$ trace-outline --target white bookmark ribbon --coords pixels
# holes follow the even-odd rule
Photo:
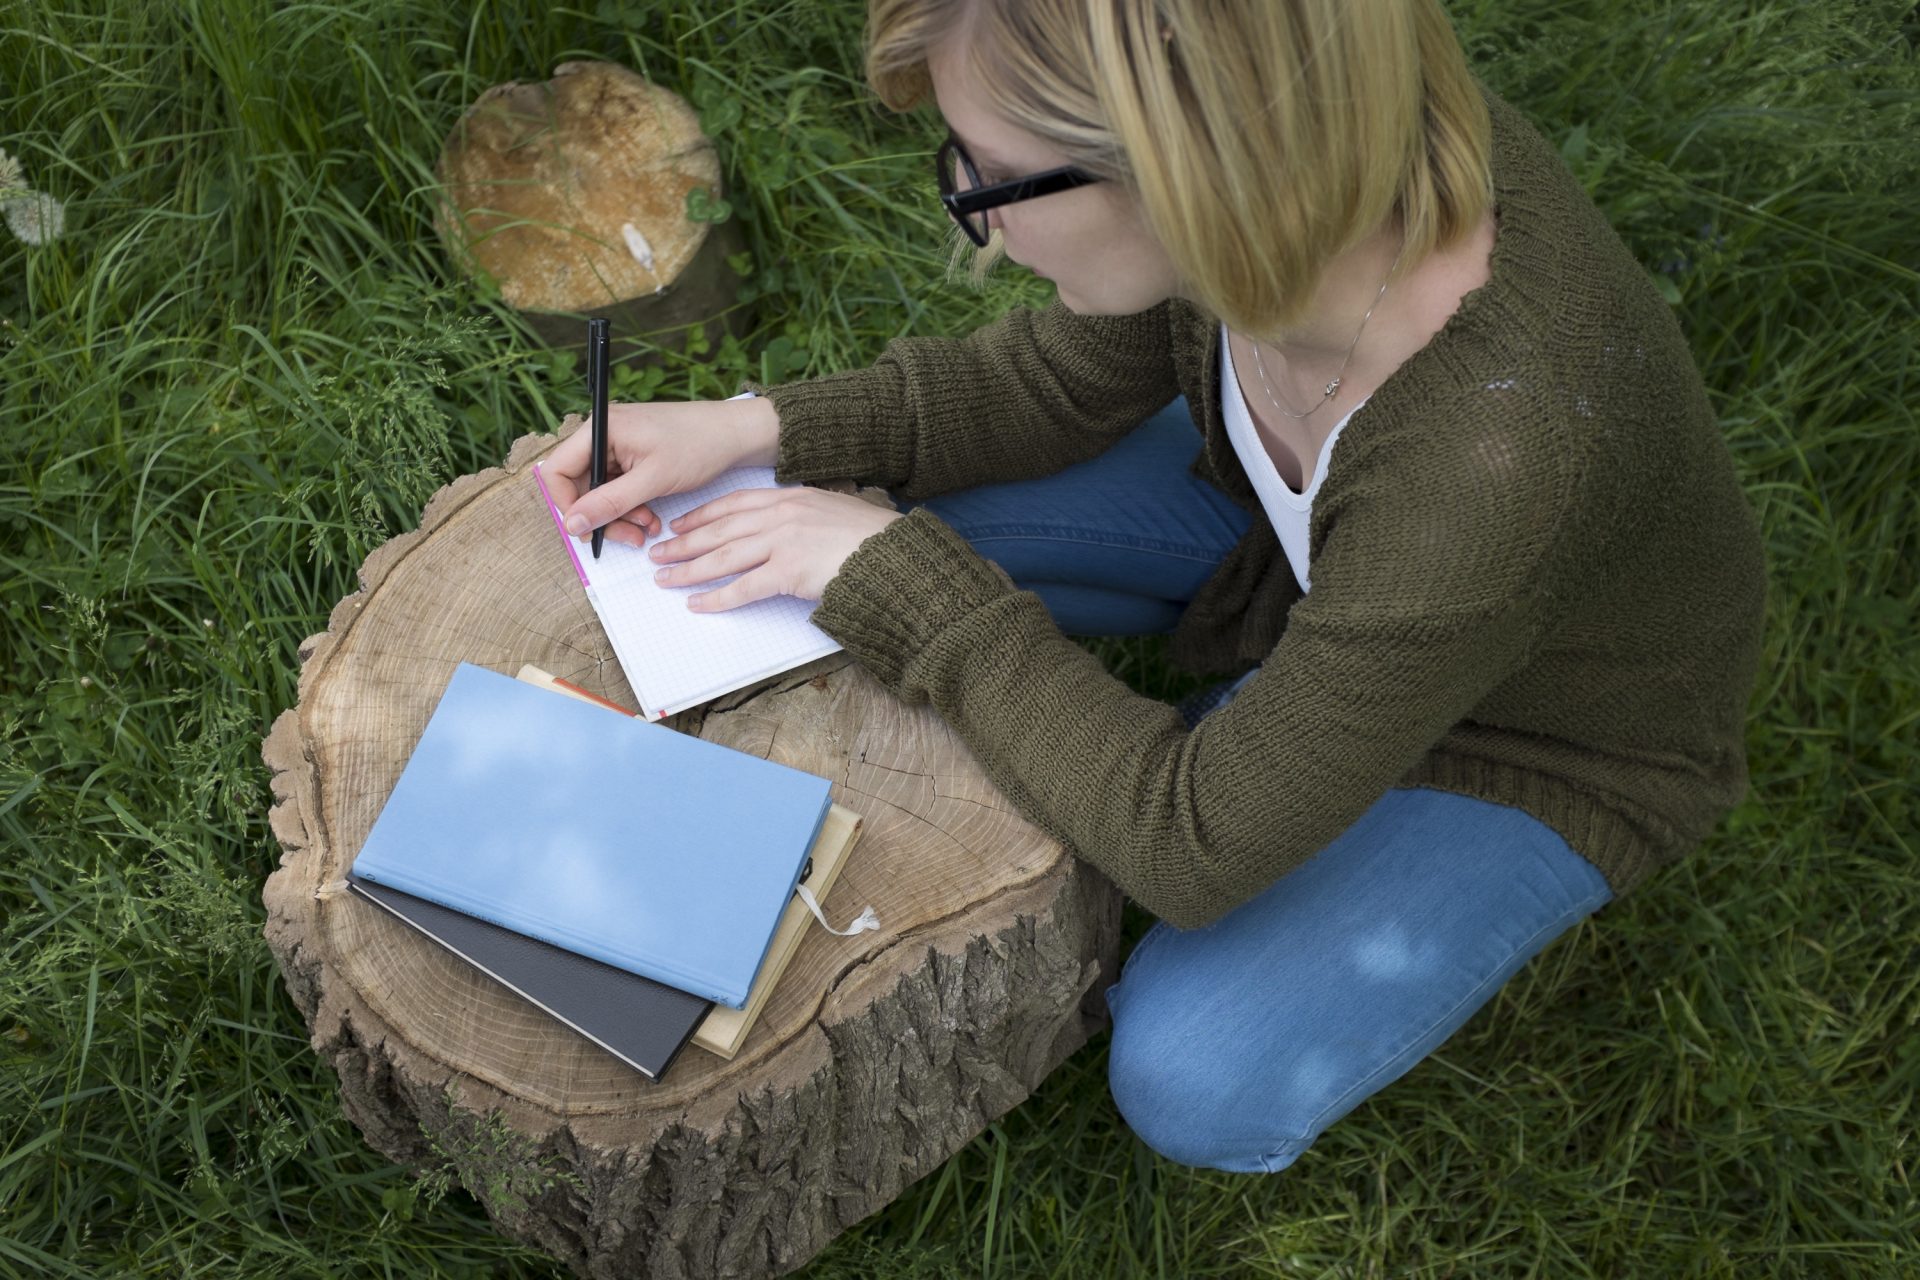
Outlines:
[[[803,884],[795,885],[795,891],[811,911],[822,927],[831,933],[840,936],[851,936],[867,930],[877,930],[880,926],[871,906],[867,906],[847,929],[836,929],[828,922],[813,893]]]

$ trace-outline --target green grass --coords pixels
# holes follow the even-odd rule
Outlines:
[[[574,362],[538,349],[494,298],[452,279],[429,228],[431,159],[461,110],[491,83],[541,78],[566,58],[614,58],[686,93],[726,128],[722,148],[752,251],[753,328],[614,387],[622,398],[730,394],[740,377],[857,367],[896,334],[960,332],[1044,289],[1008,273],[981,294],[945,283],[946,236],[926,172],[932,125],[879,113],[858,83],[859,3],[497,5],[382,1],[87,0],[0,7],[0,144],[68,208],[64,237],[34,248],[0,232],[0,1271],[20,1276],[549,1276],[554,1265],[494,1234],[472,1200],[376,1158],[346,1121],[261,940],[260,885],[277,860],[259,738],[294,697],[298,642],[320,628],[368,549],[414,523],[427,494],[579,406]],[[1551,949],[1430,1060],[1340,1123],[1286,1174],[1251,1179],[1171,1165],[1132,1140],[1105,1094],[1103,1039],[1079,1052],[1028,1102],[816,1261],[812,1276],[1899,1276],[1920,1269],[1914,1095],[1920,1069],[1920,922],[1913,790],[1920,771],[1915,399],[1920,398],[1920,14],[1909,2],[1454,0],[1475,65],[1552,136],[1679,311],[1765,531],[1772,577],[1765,656],[1751,716],[1752,793],[1699,853]],[[1138,688],[1172,697],[1187,687],[1150,642],[1101,650]]]

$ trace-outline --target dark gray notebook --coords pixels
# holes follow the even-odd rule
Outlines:
[[[663,1074],[712,1007],[711,1001],[348,873],[349,889],[384,909],[590,1039],[652,1079]]]

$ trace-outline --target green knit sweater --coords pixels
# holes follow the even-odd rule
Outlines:
[[[1205,437],[1195,471],[1253,512],[1252,526],[1187,609],[1172,641],[1175,662],[1201,672],[1261,669],[1232,702],[1187,732],[1172,706],[1134,693],[1054,624],[1044,606],[921,509],[866,540],[829,583],[813,619],[902,700],[932,703],[1018,809],[1151,911],[1180,928],[1207,924],[1311,857],[1393,786],[1433,786],[1523,808],[1554,828],[1621,893],[1698,842],[1746,786],[1742,719],[1757,660],[1764,582],[1760,540],[1682,333],[1643,271],[1545,140],[1515,109],[1491,95],[1497,226],[1490,280],[1352,416],[1332,453],[1311,517],[1312,592],[1303,595],[1226,434],[1221,414],[1217,319],[1178,299],[1125,318],[1020,309],[961,339],[899,338],[872,367],[766,389],[781,417],[777,474],[787,482],[856,478],[911,497],[1052,472],[1099,453],[1181,392]]]

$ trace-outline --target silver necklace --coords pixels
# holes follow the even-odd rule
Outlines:
[[[1322,399],[1305,412],[1294,412],[1280,402],[1268,377],[1260,351],[1260,344],[1256,339],[1252,343],[1257,370],[1269,399],[1277,410],[1296,420],[1303,420],[1316,412],[1333,398],[1342,384],[1342,380],[1366,325],[1389,285],[1406,248],[1406,241],[1403,236],[1403,243],[1380,288],[1363,319],[1336,375],[1325,386]]]

